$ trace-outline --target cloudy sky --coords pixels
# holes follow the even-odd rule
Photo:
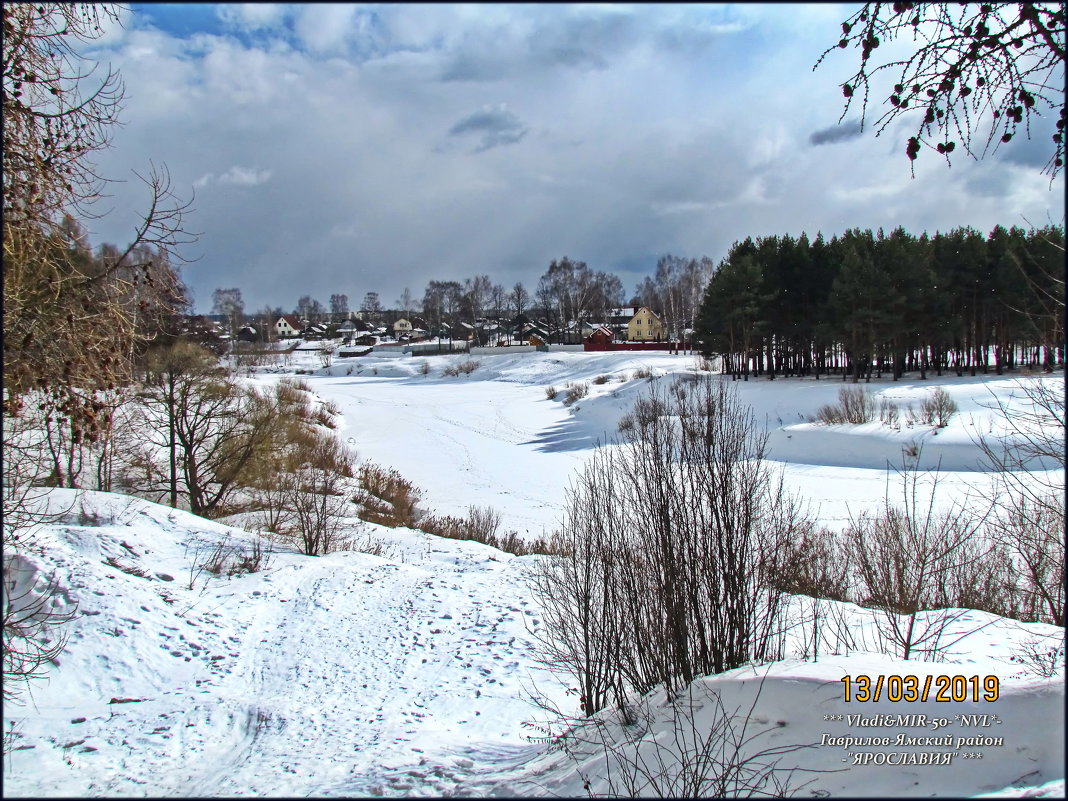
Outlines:
[[[521,280],[531,290],[552,259],[567,256],[619,275],[628,294],[663,254],[721,259],[733,242],[748,236],[902,226],[915,233],[969,225],[986,232],[995,225],[1064,223],[1064,184],[1039,173],[1049,156],[1044,127],[1031,143],[1020,137],[979,163],[958,152],[951,169],[931,151],[921,155],[913,180],[903,153],[908,130],[893,127],[878,137],[852,113],[840,124],[843,82],[853,73],[856,56],[837,50],[813,73],[819,53],[835,42],[854,5],[280,5],[134,4],[91,52],[122,73],[126,90],[124,123],[97,162],[103,176],[124,180],[154,164],[166,164],[179,195],[196,197],[189,227],[200,233],[183,273],[201,312],[209,311],[214,288],[239,287],[250,312],[271,304],[289,311],[305,293],[327,304],[332,293],[346,293],[353,308],[371,290],[392,307],[406,286],[418,300],[429,280],[458,280],[484,273],[508,287]],[[90,223],[94,241],[125,242],[145,199],[143,187],[127,179],[109,186],[108,216]]]

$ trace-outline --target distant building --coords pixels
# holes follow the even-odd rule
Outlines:
[[[275,331],[278,338],[290,338],[299,336],[302,326],[299,320],[291,315],[281,315],[275,323]]]
[[[258,342],[258,335],[257,330],[254,326],[248,325],[244,325],[238,330],[237,335],[238,341],[249,343]]]
[[[585,338],[583,343],[588,350],[597,349],[606,349],[614,340],[614,334],[607,326],[600,326]]]
[[[639,342],[662,341],[665,336],[665,328],[659,316],[647,307],[643,306],[639,308],[627,324],[627,340],[633,342]]]

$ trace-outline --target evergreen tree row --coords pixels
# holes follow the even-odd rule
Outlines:
[[[1064,363],[1064,230],[1054,226],[1029,231],[998,226],[986,237],[969,227],[917,238],[899,227],[888,235],[854,228],[830,240],[773,236],[736,242],[707,285],[695,324],[695,337],[706,353],[722,355],[724,372],[747,379],[750,374],[775,376],[839,374],[856,382],[886,373],[897,379],[905,372],[970,373],[1012,370],[1021,365],[1051,369]]]

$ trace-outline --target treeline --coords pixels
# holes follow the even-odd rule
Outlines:
[[[552,342],[577,341],[583,323],[606,323],[616,309],[646,305],[659,314],[670,339],[682,338],[694,319],[705,287],[715,271],[715,263],[710,257],[686,258],[669,255],[660,256],[652,275],[645,277],[628,297],[619,277],[611,272],[591,269],[586,262],[565,256],[552,261],[530,290],[521,280],[508,287],[483,274],[457,280],[429,280],[420,299],[406,287],[393,308],[386,308],[377,292],[367,291],[358,309],[367,321],[391,324],[401,317],[417,316],[433,335],[444,335],[468,325],[481,345],[490,337],[479,325],[479,321],[496,321],[506,333],[513,334],[527,323],[540,323]],[[313,323],[345,316],[349,314],[348,295],[332,294],[328,308],[310,295],[300,296],[292,314]],[[212,313],[230,320],[231,334],[246,316],[240,288],[214,290]],[[281,306],[267,306],[258,313],[267,336],[274,321],[285,312]]]
[[[783,236],[749,238],[734,244],[707,286],[695,324],[695,337],[705,352],[721,354],[724,372],[739,377],[841,374],[855,381],[890,374],[896,381],[904,372],[969,373],[1012,370],[1021,365],[1051,369],[1064,361],[1063,290],[1064,230],[1056,226],[1030,230],[997,226],[986,238],[970,227],[915,237],[899,226],[888,235],[855,228],[831,239]]]

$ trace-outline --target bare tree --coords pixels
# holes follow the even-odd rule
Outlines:
[[[368,291],[365,295],[360,307],[361,311],[368,315],[374,316],[380,314],[383,309],[378,293],[373,291]]]
[[[509,295],[509,300],[510,308],[517,317],[523,315],[528,307],[530,299],[530,295],[521,282],[517,282],[513,287]]]
[[[958,143],[971,156],[981,158],[990,148],[1011,141],[1022,125],[1030,138],[1032,120],[1046,110],[1057,116],[1052,152],[1044,170],[1054,177],[1062,170],[1064,153],[1065,13],[1063,6],[1031,3],[893,3],[868,3],[842,23],[842,39],[822,54],[815,68],[835,49],[860,49],[860,68],[841,85],[846,101],[841,119],[845,118],[857,96],[861,96],[861,126],[866,118],[871,91],[878,91],[889,107],[876,121],[877,135],[898,119],[914,112],[919,121],[904,151],[913,163],[923,146],[934,149],[949,161]],[[880,64],[872,55],[881,45],[910,37],[915,44],[913,53]],[[892,87],[872,83],[885,72],[897,79]],[[984,134],[981,128],[989,121],[989,130]]]
[[[416,304],[410,289],[406,286],[397,302],[398,308],[405,314],[410,314],[416,311]]]
[[[149,439],[164,447],[168,461],[166,477],[168,503],[173,508],[178,508],[181,483],[181,460],[178,433],[178,422],[184,400],[192,394],[197,386],[204,385],[221,377],[224,373],[212,353],[192,343],[181,341],[171,346],[151,352],[147,361],[142,397],[149,423],[145,430]]]
[[[348,511],[353,507],[345,495],[346,485],[342,476],[329,468],[309,466],[301,467],[290,486],[286,496],[287,504],[292,516],[292,532],[304,554],[315,556],[330,553],[343,546],[343,535],[348,519]]]
[[[212,314],[225,315],[227,319],[228,331],[231,336],[235,335],[238,324],[242,322],[244,315],[244,303],[239,288],[220,289],[214,291],[212,297]]]
[[[332,294],[330,298],[330,306],[331,314],[336,317],[347,316],[349,312],[348,296],[345,294]]]
[[[279,422],[276,410],[257,393],[242,387],[201,350],[186,343],[180,343],[153,360],[144,395],[145,436],[167,453],[168,465],[161,473],[165,484],[157,489],[176,507],[181,500],[195,515],[210,516],[227,515],[229,504],[247,481],[246,475],[272,446],[272,434]],[[142,481],[151,496],[156,471],[149,456]]]
[[[308,320],[310,322],[317,322],[322,318],[326,311],[324,306],[317,300],[308,295],[300,296],[294,312],[299,318]]]

